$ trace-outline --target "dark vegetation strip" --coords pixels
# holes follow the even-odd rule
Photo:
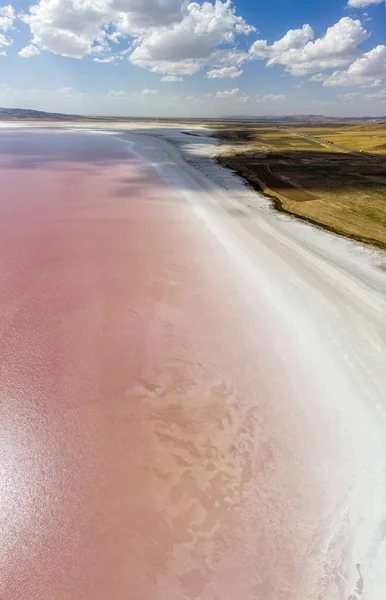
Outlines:
[[[273,206],[277,211],[288,215],[319,228],[352,240],[376,247],[386,251],[386,244],[377,239],[347,232],[343,230],[320,221],[297,213],[289,209],[284,207],[282,201],[278,195],[266,185],[265,181],[259,180],[257,174],[247,168],[235,166],[233,158],[222,155],[217,159],[220,164],[230,169],[249,183],[255,190],[263,195],[270,200]]]

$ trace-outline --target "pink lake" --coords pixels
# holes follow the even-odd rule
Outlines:
[[[194,214],[192,206],[153,169],[129,153],[122,139],[78,132],[0,131],[0,367],[0,496],[1,518],[0,555],[0,597],[4,600],[281,600],[295,598],[324,496],[322,486],[310,458],[320,440],[304,428],[304,415],[287,404],[293,374],[277,361],[276,346],[286,341],[271,339],[271,328],[250,301],[227,255]]]

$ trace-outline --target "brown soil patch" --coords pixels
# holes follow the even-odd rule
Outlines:
[[[276,175],[270,170],[269,166],[265,166],[260,164],[254,164],[250,162],[248,163],[249,179],[256,177],[259,182],[267,189],[294,202],[309,202],[317,199],[317,196],[314,195],[301,188],[294,185],[290,182]]]
[[[310,142],[294,133],[290,135],[286,132],[278,131],[277,127],[269,124],[263,129],[260,123],[259,129],[250,126],[247,133],[252,137],[253,131],[259,132],[259,138],[249,142],[244,139],[242,148],[237,143],[232,151],[218,159],[224,165],[232,169],[247,180],[255,188],[271,199],[276,209],[341,235],[381,248],[386,250],[386,176],[384,157],[369,156],[366,152],[353,154],[339,150],[334,147]],[[240,129],[221,130],[221,137],[225,140],[238,139],[242,137]],[[367,126],[361,125],[361,144],[356,140],[358,146],[366,147],[363,138],[370,144],[370,133]],[[312,133],[323,139],[328,139],[330,133],[337,133],[327,126]],[[301,131],[301,127],[290,126]],[[260,139],[264,140],[264,145],[260,143]],[[291,143],[296,140],[296,147]],[[342,127],[342,135],[346,128]]]

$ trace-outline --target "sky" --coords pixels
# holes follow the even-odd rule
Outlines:
[[[26,108],[78,114],[144,117],[210,117],[309,114],[344,116],[386,116],[386,0],[203,0],[195,2],[188,0],[41,0],[31,4],[24,0],[13,0],[7,4],[0,4],[0,106]]]

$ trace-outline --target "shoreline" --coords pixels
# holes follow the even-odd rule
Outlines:
[[[386,251],[386,244],[374,239],[349,233],[317,220],[292,211],[284,206],[281,197],[272,190],[260,179],[254,174],[249,175],[247,170],[238,169],[228,163],[226,155],[219,155],[217,159],[220,165],[231,170],[251,186],[257,193],[261,194],[268,199],[275,210],[281,213],[292,217],[328,232],[339,236],[346,239],[367,245],[378,250]]]
[[[156,169],[171,189],[165,191],[168,205],[175,194],[181,195],[183,212],[190,215],[196,236],[196,247],[189,248],[188,256],[193,264],[199,255],[205,283],[215,290],[216,277],[230,279],[248,314],[255,315],[245,330],[252,352],[246,352],[253,360],[245,363],[251,371],[247,398],[251,409],[268,410],[268,423],[278,423],[273,448],[285,455],[286,448],[293,452],[303,436],[312,446],[301,451],[293,466],[317,478],[323,508],[306,523],[299,506],[300,525],[310,543],[304,550],[305,580],[298,583],[301,597],[292,590],[294,599],[312,598],[323,578],[334,573],[335,580],[328,580],[332,595],[339,588],[357,598],[359,563],[365,594],[371,588],[371,578],[378,580],[369,600],[382,600],[385,588],[383,574],[373,558],[375,551],[385,551],[378,537],[384,521],[385,473],[384,455],[386,422],[384,357],[386,345],[384,293],[382,287],[386,274],[381,272],[379,292],[349,270],[345,270],[336,258],[342,259],[338,248],[348,248],[347,265],[352,265],[363,248],[277,213],[264,198],[247,187],[239,177],[216,164],[218,147],[203,138],[182,135],[179,128],[134,127],[129,130],[101,127],[99,131],[88,126],[87,130],[96,133],[108,132],[131,146],[130,151],[142,157],[148,168]],[[263,372],[268,353],[275,369],[281,369],[277,382],[288,381],[288,389],[268,402],[255,379],[254,370]],[[224,306],[233,297],[224,293],[221,301],[214,295],[224,322],[216,316],[221,343],[213,336],[213,360],[220,360],[214,349],[230,352],[236,369],[241,357],[233,348],[233,338],[222,333],[221,323],[228,323]],[[163,285],[149,289],[158,307],[156,315],[165,315]],[[149,406],[161,399],[158,385],[140,392],[148,396]],[[264,454],[264,444],[261,449],[252,446],[247,454],[256,465]],[[266,430],[258,410],[259,435],[255,441],[260,443]],[[262,492],[258,485],[249,497],[252,508]],[[371,253],[365,250],[360,267],[365,273]],[[237,309],[232,315],[234,324],[245,317]],[[149,198],[147,223],[152,223],[153,207]],[[218,268],[211,267],[212,252],[220,259]],[[233,409],[237,408],[238,395],[232,392]],[[167,294],[178,294],[178,286],[172,288]],[[180,222],[176,220],[174,231],[178,233]],[[171,268],[172,280],[179,273]],[[312,497],[311,491],[306,489],[305,498]],[[192,295],[187,278],[188,298]],[[336,259],[328,261],[328,251]],[[280,475],[280,464],[273,473]],[[194,292],[197,303],[201,294]],[[374,509],[369,516],[369,503]],[[185,237],[187,244],[194,238]]]
[[[336,561],[341,564],[342,571],[337,577],[347,578],[347,597],[357,598],[358,572],[356,565],[360,564],[365,590],[372,589],[371,600],[381,600],[385,586],[381,569],[375,577],[373,571],[379,569],[367,555],[372,554],[383,522],[383,508],[386,491],[384,482],[386,466],[382,460],[386,425],[386,407],[382,404],[382,420],[377,420],[377,403],[385,400],[384,350],[386,346],[386,332],[383,324],[385,311],[384,297],[365,290],[358,281],[346,276],[334,266],[317,257],[307,247],[299,248],[299,242],[286,240],[259,221],[254,229],[247,229],[244,217],[233,210],[235,197],[233,188],[218,189],[204,184],[208,173],[202,173],[202,168],[195,169],[197,157],[186,150],[182,152],[183,160],[188,155],[188,166],[180,164],[187,176],[195,179],[203,197],[199,199],[191,198],[191,183],[186,183],[186,198],[195,205],[197,201],[197,211],[206,226],[224,247],[250,284],[263,291],[265,299],[285,322],[296,331],[296,358],[303,366],[310,361],[309,377],[317,377],[326,395],[323,415],[328,418],[337,408],[341,411],[342,443],[348,433],[345,428],[355,429],[353,414],[357,412],[362,424],[354,435],[355,441],[345,456],[347,473],[352,472],[353,480],[343,506],[329,516],[332,520],[324,532],[329,539],[328,543],[320,540],[321,548],[327,543],[325,559],[327,571]],[[181,151],[172,144],[173,152],[165,147],[167,160],[174,161],[176,170],[180,168],[177,154]],[[302,597],[313,597],[314,590],[305,583]],[[166,141],[155,133],[160,149],[154,154],[160,156]],[[144,137],[135,133],[131,137],[140,149]],[[366,452],[375,453],[365,467],[362,459]],[[181,179],[170,180],[166,170],[165,176],[171,185],[178,186]],[[383,483],[376,497],[372,496],[377,481]],[[371,501],[375,512],[369,517],[367,511]],[[334,385],[339,379],[342,385],[341,394]],[[377,551],[385,554],[386,548],[381,545]],[[314,396],[309,410],[313,411]],[[321,229],[322,238],[328,234]],[[352,526],[348,527],[346,521],[352,521]],[[378,581],[373,588],[372,579]],[[321,349],[313,355],[317,346]],[[319,368],[323,373],[323,385]],[[209,181],[217,180],[209,176]]]

